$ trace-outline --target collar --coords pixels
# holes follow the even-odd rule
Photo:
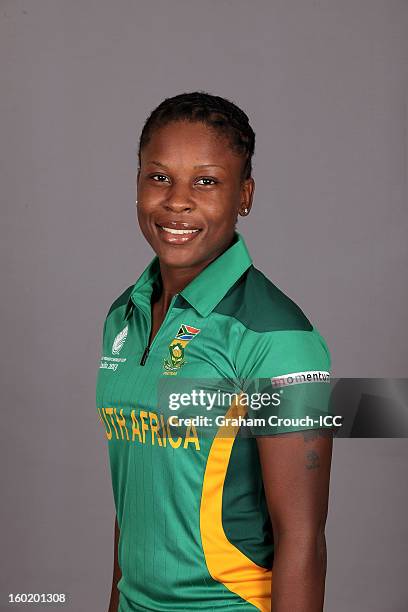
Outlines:
[[[252,260],[242,235],[235,231],[232,244],[222,253],[199,273],[179,294],[203,317],[208,316],[232,286],[252,264]],[[134,305],[138,305],[144,311],[150,313],[151,305],[151,297],[154,285],[161,283],[159,259],[156,255],[137,280],[131,292],[125,311],[125,320],[129,317]]]

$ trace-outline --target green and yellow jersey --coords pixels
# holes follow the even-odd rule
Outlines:
[[[242,236],[235,231],[233,244],[210,264],[179,293],[172,298],[170,307],[158,332],[149,347],[152,293],[160,290],[160,270],[157,255],[135,283],[122,293],[109,309],[103,329],[103,344],[96,391],[97,410],[107,438],[114,499],[120,533],[118,556],[122,577],[119,582],[120,612],[149,611],[162,612],[254,610],[270,611],[273,582],[273,531],[267,508],[255,435],[271,435],[287,430],[285,424],[269,423],[267,417],[254,435],[242,435],[248,428],[241,420],[249,417],[249,410],[237,400],[245,391],[270,389],[274,396],[294,390],[286,415],[304,417],[311,407],[324,414],[328,394],[311,392],[329,379],[330,355],[324,339],[297,305],[255,267]],[[201,393],[213,394],[214,402],[176,410],[169,400],[169,390],[190,392],[198,380]],[[240,391],[229,404],[219,401],[219,390],[233,388]],[[255,413],[261,418],[278,409],[264,406]],[[318,426],[299,421],[294,430],[310,429]]]

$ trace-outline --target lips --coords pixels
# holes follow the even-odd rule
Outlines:
[[[165,219],[161,219],[156,222],[156,225],[162,228],[168,228],[178,230],[202,230],[199,226],[190,222],[186,222],[178,220]]]
[[[158,234],[161,240],[168,244],[177,245],[182,245],[195,239],[202,230],[203,229],[190,222],[178,221],[170,219],[160,219],[155,224],[158,229]]]

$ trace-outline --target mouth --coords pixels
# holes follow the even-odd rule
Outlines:
[[[191,224],[177,221],[178,222],[163,222],[163,224],[154,223],[158,229],[158,233],[162,241],[171,244],[184,244],[195,239],[202,229]]]

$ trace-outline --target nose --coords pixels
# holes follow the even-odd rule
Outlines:
[[[177,212],[182,212],[194,209],[195,207],[194,201],[191,195],[189,188],[179,183],[180,184],[173,184],[170,190],[166,193],[166,197],[164,203],[165,208],[172,211]]]

